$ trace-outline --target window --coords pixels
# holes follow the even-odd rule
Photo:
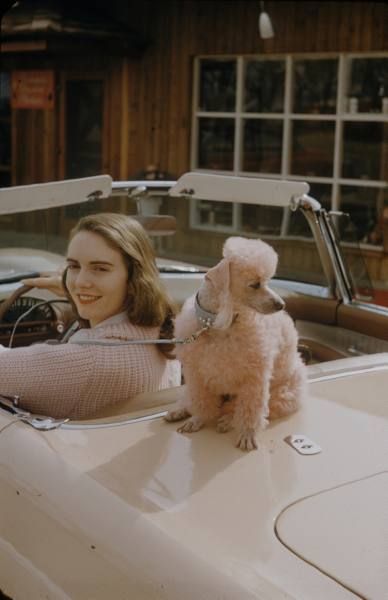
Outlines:
[[[388,172],[388,55],[340,55],[328,56],[222,57],[201,57],[196,60],[194,86],[192,169],[236,175],[256,175],[273,178],[304,179],[310,184],[311,194],[328,209],[349,211],[356,226],[355,237],[362,243],[381,245],[381,214],[386,202],[386,183]],[[191,213],[191,227],[203,229],[269,235],[310,236],[308,226],[292,214],[284,215],[281,209],[270,210],[259,207],[193,201]]]

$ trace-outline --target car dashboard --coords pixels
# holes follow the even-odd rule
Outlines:
[[[71,319],[70,315],[71,311],[68,303],[64,300],[45,300],[32,296],[21,296],[15,300],[7,311],[0,323],[0,344],[7,347],[13,347],[26,346],[35,343],[53,339],[58,339],[63,334]],[[0,300],[0,309],[2,303]]]

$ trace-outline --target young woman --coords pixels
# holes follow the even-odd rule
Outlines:
[[[32,412],[58,417],[85,418],[93,415],[106,406],[123,401],[138,393],[157,390],[180,384],[180,365],[171,355],[172,346],[168,344],[123,344],[130,340],[154,340],[160,338],[172,338],[173,330],[171,303],[163,289],[155,263],[154,254],[148,236],[137,221],[121,214],[103,213],[82,218],[71,233],[63,279],[53,277],[24,280],[25,284],[49,289],[68,296],[78,316],[80,329],[70,337],[67,343],[58,345],[38,344],[23,348],[11,349],[0,353],[0,394],[17,394],[20,398],[20,406]]]

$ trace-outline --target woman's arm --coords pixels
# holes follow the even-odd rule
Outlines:
[[[0,352],[0,393],[19,395],[21,407],[35,413],[56,417],[87,418],[93,416],[106,406],[126,401],[137,394],[147,391],[155,391],[180,384],[179,365],[174,361],[169,361],[152,345],[142,344],[109,346],[93,345],[93,340],[104,340],[155,337],[158,328],[145,328],[121,323],[75,333],[68,343],[56,345],[42,344]],[[81,332],[84,340],[90,340],[90,345],[77,345]]]
[[[0,393],[7,394],[15,394],[20,396],[20,406],[34,413],[43,414],[59,418],[71,416],[81,399],[87,400],[89,390],[93,380],[94,363],[93,354],[89,349],[68,344],[54,346],[43,344],[37,344],[24,348],[18,348],[5,351],[0,353]]]

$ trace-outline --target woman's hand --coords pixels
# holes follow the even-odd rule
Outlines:
[[[62,271],[55,272],[47,272],[41,273],[41,276],[36,278],[29,278],[21,280],[24,285],[47,290],[60,297],[66,297],[65,290],[62,283]]]

